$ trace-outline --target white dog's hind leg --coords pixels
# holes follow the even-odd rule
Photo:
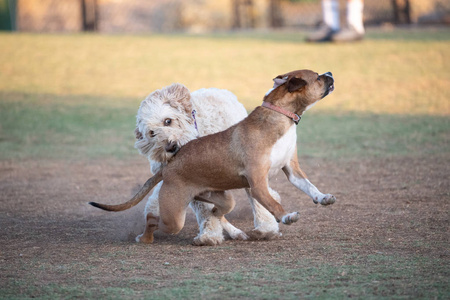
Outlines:
[[[153,216],[159,216],[159,194],[163,181],[161,181],[161,182],[157,184],[153,190],[152,194],[149,197],[146,204],[144,211],[145,222],[147,225],[147,216],[150,212]],[[143,235],[144,234],[141,234],[136,237],[136,242],[140,242]]]
[[[270,239],[278,237],[282,235],[279,231],[279,225],[274,216],[267,210],[257,201],[252,197],[250,189],[245,189],[252,207],[254,218],[254,223],[255,229],[251,232],[251,236],[256,239]],[[269,192],[271,195],[277,202],[281,203],[281,198],[277,192],[269,187]]]
[[[194,239],[193,244],[198,246],[205,245],[218,245],[224,241],[223,228],[220,221],[217,217],[212,214],[212,209],[214,205],[194,200],[190,202],[189,206],[191,207],[194,212],[196,216],[200,231],[198,235]]]

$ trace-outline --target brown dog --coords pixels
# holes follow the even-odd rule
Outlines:
[[[301,115],[314,104],[334,90],[334,80],[331,73],[319,74],[309,70],[298,70],[274,78],[274,88],[265,95],[262,107],[257,107],[250,115],[239,123],[224,131],[191,141],[181,148],[173,160],[164,168],[148,180],[140,192],[128,202],[118,205],[106,205],[90,202],[91,205],[107,210],[116,211],[123,210],[135,205],[160,181],[164,180],[160,193],[160,217],[147,216],[147,225],[144,235],[151,240],[156,228],[171,234],[177,234],[184,226],[186,209],[190,201],[194,199],[215,204],[212,213],[220,219],[235,207],[234,199],[222,192],[231,189],[250,188],[254,198],[273,214],[277,221],[288,225],[298,220],[299,212],[287,213],[280,204],[270,195],[268,187],[268,177],[282,169],[292,184],[310,196],[315,203],[326,205],[335,203],[335,196],[328,194],[323,194],[308,180],[298,164],[296,142],[296,127]],[[220,192],[222,197],[206,197],[207,192]]]

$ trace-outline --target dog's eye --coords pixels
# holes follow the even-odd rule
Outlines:
[[[168,118],[164,120],[164,126],[170,126],[172,122],[172,119]]]
[[[320,77],[319,75],[317,79],[319,82],[321,78]]]
[[[150,138],[151,136],[152,138],[155,137],[155,132],[153,131],[149,131]]]

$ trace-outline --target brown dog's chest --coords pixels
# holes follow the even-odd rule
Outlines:
[[[270,165],[269,176],[273,176],[281,169],[288,164],[293,155],[295,154],[297,137],[296,132],[296,126],[292,125],[283,136],[280,137],[275,143],[271,149],[270,156]]]

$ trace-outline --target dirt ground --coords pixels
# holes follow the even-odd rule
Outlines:
[[[301,157],[302,166],[311,180],[322,192],[335,194],[337,201],[333,206],[321,207],[291,185],[282,174],[271,181],[271,186],[279,192],[286,210],[301,212],[300,220],[291,226],[280,225],[284,236],[272,241],[228,241],[217,247],[195,247],[190,244],[198,231],[193,213],[189,212],[185,227],[180,234],[173,236],[157,233],[154,245],[135,244],[134,237],[142,231],[144,224],[142,213],[145,201],[130,210],[119,213],[104,212],[88,205],[88,201],[119,203],[133,195],[146,180],[149,172],[148,164],[141,158],[129,161],[105,160],[86,162],[32,161],[0,163],[0,266],[0,286],[5,289],[13,282],[23,280],[39,284],[68,282],[73,271],[86,273],[98,285],[106,287],[118,285],[121,276],[157,276],[159,287],[173,283],[169,278],[181,279],[190,277],[190,272],[169,272],[167,266],[175,266],[180,269],[194,270],[199,274],[210,274],[272,264],[289,266],[292,262],[307,259],[312,261],[336,264],[351,264],[354,257],[381,254],[407,257],[420,255],[447,260],[449,255],[450,164],[448,154],[434,157],[337,160],[332,161]],[[235,191],[238,205],[228,218],[234,225],[246,231],[252,230],[253,224],[251,210],[243,191]],[[142,267],[124,268],[124,260],[129,264]]]

